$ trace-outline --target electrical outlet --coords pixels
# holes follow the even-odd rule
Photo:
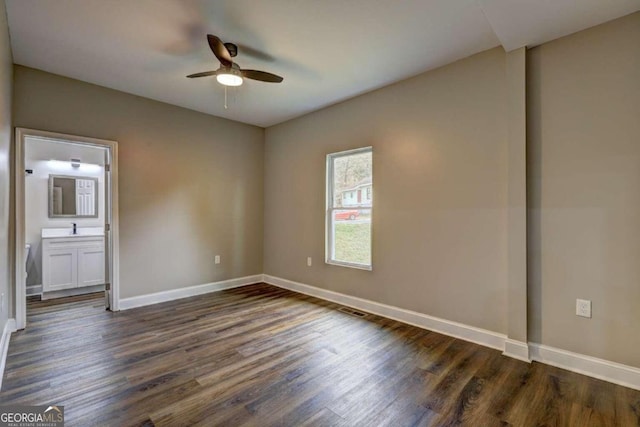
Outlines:
[[[577,299],[576,302],[576,315],[584,317],[591,318],[591,302],[592,301],[588,300]]]
[[[215,258],[215,264],[220,264],[220,255],[216,255]]]
[[[310,266],[308,267],[312,266],[312,257],[307,257],[307,266]]]

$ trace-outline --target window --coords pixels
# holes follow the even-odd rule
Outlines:
[[[371,252],[372,184],[372,147],[359,149],[330,154],[327,157],[327,197],[326,220],[326,263],[372,270]]]

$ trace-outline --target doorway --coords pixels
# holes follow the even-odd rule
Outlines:
[[[23,128],[16,128],[15,175],[16,191],[15,288],[16,327],[23,330],[26,326],[27,280],[30,272],[30,291],[41,293],[43,299],[100,291],[104,293],[105,309],[119,311],[118,193],[117,176],[117,142],[105,140]]]

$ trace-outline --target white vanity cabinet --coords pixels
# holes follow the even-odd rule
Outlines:
[[[43,292],[47,292],[105,284],[105,247],[104,236],[90,236],[77,235],[73,236],[42,238],[42,264]]]

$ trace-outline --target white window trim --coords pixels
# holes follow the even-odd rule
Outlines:
[[[373,147],[370,146],[328,154],[326,157],[326,181],[325,228],[325,264],[340,266],[369,271],[373,271],[372,264],[363,264],[340,261],[333,259],[334,254],[332,252],[334,247],[333,242],[335,238],[334,231],[332,224],[334,220],[334,211],[353,209],[353,207],[347,207],[337,208],[333,207],[334,194],[333,177],[333,161],[338,158],[368,152],[373,153]],[[372,220],[373,216],[373,205],[362,209],[370,210]],[[371,231],[371,236],[373,233],[373,222],[370,223]],[[372,257],[373,260],[373,247],[371,247]]]

